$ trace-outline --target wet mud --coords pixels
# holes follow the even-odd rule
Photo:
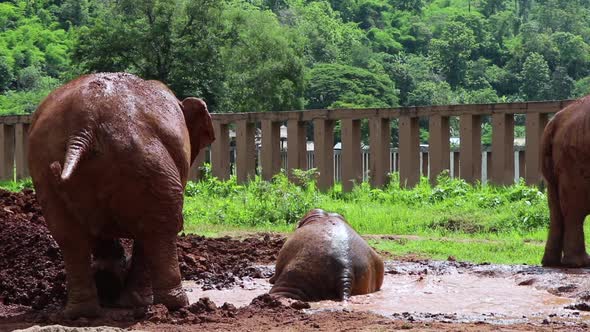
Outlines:
[[[444,262],[404,259],[386,262],[386,276],[382,290],[372,294],[352,297],[348,302],[325,301],[312,303],[295,302],[285,299],[277,300],[266,294],[270,287],[268,279],[273,273],[273,263],[284,241],[280,235],[260,234],[238,239],[229,237],[213,239],[196,236],[180,236],[178,240],[179,261],[191,305],[171,313],[160,304],[134,310],[105,308],[101,318],[67,321],[60,313],[66,297],[64,263],[58,247],[50,236],[32,191],[13,193],[0,191],[0,331],[58,324],[65,326],[109,326],[135,330],[153,330],[190,331],[194,330],[257,331],[310,330],[317,331],[410,329],[424,331],[456,330],[467,331],[511,330],[584,331],[590,322],[590,270],[578,269],[563,270],[526,266],[478,265],[451,261]],[[126,240],[127,252],[131,242]]]

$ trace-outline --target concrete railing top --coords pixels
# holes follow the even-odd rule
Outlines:
[[[275,121],[286,121],[290,120],[309,121],[316,119],[337,120],[350,119],[354,120],[374,117],[385,118],[397,118],[401,116],[422,117],[429,117],[434,115],[449,116],[458,116],[467,114],[480,115],[490,115],[500,113],[509,114],[552,113],[565,107],[575,100],[562,100],[560,101],[525,102],[511,103],[479,104],[444,105],[430,106],[419,106],[392,108],[337,109],[318,109],[297,111],[271,112],[227,113],[212,113],[212,119],[224,124],[245,120],[251,122],[266,120]]]
[[[418,106],[391,108],[334,109],[318,109],[294,111],[276,112],[219,113],[211,113],[212,119],[221,123],[230,123],[242,120],[252,121],[252,122],[265,120],[280,121],[296,120],[301,121],[311,121],[315,119],[340,120],[345,119],[363,119],[372,117],[389,118],[397,118],[401,116],[424,117],[429,117],[433,115],[450,116],[457,116],[467,114],[474,114],[489,115],[498,113],[513,114],[542,113],[552,113],[569,105],[575,100],[563,100],[559,101],[522,102],[512,103],[474,104],[423,106]],[[0,117],[0,124],[30,123],[33,115],[9,115]]]

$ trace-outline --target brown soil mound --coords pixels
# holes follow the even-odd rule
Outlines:
[[[49,233],[33,191],[25,190],[19,194],[0,190],[0,304],[10,305],[15,304],[31,306],[35,309],[41,309],[53,305],[63,305],[66,296],[65,283],[65,273],[62,255],[57,245]],[[268,272],[255,267],[255,263],[269,263],[275,260],[276,256],[284,241],[283,237],[267,235],[262,238],[247,238],[241,241],[229,238],[211,239],[198,236],[184,235],[178,238],[178,251],[181,270],[184,279],[196,280],[203,283],[205,288],[221,288],[234,285],[240,278],[247,277],[257,278],[268,277]]]
[[[278,253],[284,242],[284,238],[279,236],[272,236],[268,234],[261,238],[249,238],[239,241],[228,237],[212,239],[196,236],[180,236],[177,242],[178,253],[181,272],[184,279],[196,280],[204,283],[203,290],[215,288],[219,289],[228,287],[238,282],[240,278],[248,277],[257,278],[270,278],[269,271],[253,266],[257,263],[271,263],[275,261]]]

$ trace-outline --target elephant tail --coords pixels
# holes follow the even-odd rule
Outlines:
[[[351,270],[347,268],[345,268],[340,278],[339,283],[339,299],[345,301],[349,299],[352,293],[353,277]]]
[[[78,132],[70,137],[67,143],[67,146],[63,168],[59,161],[55,161],[50,164],[51,171],[59,183],[67,182],[73,174],[83,158],[90,150],[93,140],[93,131],[86,129]]]

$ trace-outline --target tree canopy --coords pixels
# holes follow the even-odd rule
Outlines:
[[[526,0],[150,0],[11,0],[0,2],[0,114],[31,113],[43,97],[56,86],[81,74],[102,71],[127,71],[149,79],[157,79],[169,85],[179,97],[196,96],[204,98],[213,112],[281,111],[308,108],[384,107],[462,103],[481,103],[574,98],[590,93],[590,0]]]

